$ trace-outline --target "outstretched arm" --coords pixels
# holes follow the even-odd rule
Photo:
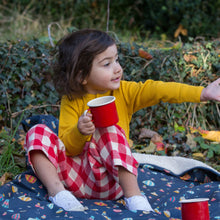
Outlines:
[[[206,101],[211,100],[216,101],[220,101],[220,78],[216,80],[210,84],[205,88],[202,91],[200,98],[201,101]]]

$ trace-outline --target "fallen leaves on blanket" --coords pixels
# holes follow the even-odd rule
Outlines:
[[[190,127],[191,134],[192,133],[197,133],[197,132],[205,139],[216,142],[220,142],[220,131],[210,131],[204,130],[200,128],[198,128]]]
[[[0,179],[0,186],[2,186],[6,183],[10,181],[11,181],[12,174],[7,172],[3,174]]]

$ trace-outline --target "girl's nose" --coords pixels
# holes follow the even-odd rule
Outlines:
[[[122,68],[120,64],[119,63],[115,63],[114,72],[115,73],[121,72],[122,70]]]

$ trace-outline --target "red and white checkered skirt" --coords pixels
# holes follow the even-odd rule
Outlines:
[[[31,128],[28,132],[26,136],[25,149],[27,150],[29,162],[31,164],[29,153],[32,150],[42,150],[44,153],[56,168],[60,179],[66,188],[73,193],[76,197],[94,199],[119,199],[123,194],[122,190],[119,184],[118,171],[118,166],[122,166],[135,175],[137,175],[137,168],[138,164],[132,154],[124,133],[123,129],[117,125],[104,128],[97,129],[93,135],[90,142],[87,142],[81,154],[73,157],[66,156],[65,151],[65,147],[59,137],[46,126],[41,124],[38,124]]]

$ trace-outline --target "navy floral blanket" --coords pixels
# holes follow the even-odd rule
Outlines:
[[[105,200],[97,200],[79,199],[83,205],[88,207],[88,210],[81,212],[67,212],[53,204],[49,201],[47,193],[43,185],[36,177],[30,168],[28,167],[26,172],[20,174],[12,181],[0,187],[0,219],[34,220],[51,219],[51,220],[58,219],[96,220],[100,219],[115,220],[137,220],[141,219],[156,220],[168,220],[181,220],[181,207],[179,202],[181,199],[200,198],[209,198],[209,211],[211,220],[220,220],[220,173],[208,166],[198,161],[186,158],[148,155],[134,153],[134,155],[140,163],[138,170],[138,180],[141,190],[148,198],[155,212],[131,211],[125,209],[123,198],[115,201]],[[50,127],[54,129],[58,125],[56,120]],[[51,123],[51,117],[50,120],[44,120],[45,124]],[[25,128],[27,125],[23,124]]]

